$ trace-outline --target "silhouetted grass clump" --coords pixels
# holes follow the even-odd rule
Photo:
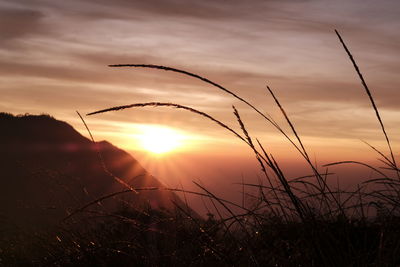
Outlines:
[[[257,193],[248,194],[252,205],[237,204],[220,198],[206,188],[196,183],[199,191],[191,192],[181,189],[166,188],[161,190],[169,190],[208,198],[215,208],[215,214],[208,214],[207,220],[192,213],[190,208],[176,205],[176,211],[144,209],[139,211],[126,207],[118,212],[110,214],[93,214],[93,220],[82,228],[76,228],[72,231],[62,231],[45,246],[45,256],[38,256],[33,263],[37,264],[61,266],[338,266],[400,266],[400,172],[395,159],[390,141],[377,106],[356,62],[340,35],[335,31],[353,65],[375,112],[389,150],[389,156],[368,144],[381,158],[384,170],[361,162],[352,161],[334,162],[324,167],[342,164],[353,164],[362,165],[372,170],[376,177],[358,185],[351,191],[332,186],[327,169],[318,168],[311,160],[298,132],[271,88],[266,88],[280,109],[292,133],[285,132],[271,116],[265,114],[252,104],[221,85],[199,75],[182,70],[165,66],[137,64],[110,65],[116,67],[151,68],[179,73],[205,82],[229,94],[249,107],[275,128],[293,145],[310,169],[311,175],[289,180],[275,158],[261,143],[248,132],[238,110],[233,106],[233,111],[242,132],[234,130],[223,122],[201,111],[180,104],[155,102],[131,104],[109,108],[89,113],[91,115],[131,108],[154,107],[170,107],[184,110],[209,119],[233,134],[251,149],[263,172],[263,182],[259,184],[242,183],[241,186],[255,188]],[[126,190],[104,197],[100,200],[120,194],[145,190],[159,190],[155,188],[131,188],[127,186]],[[90,203],[77,211],[89,212]],[[9,258],[11,263],[17,263],[16,258]]]

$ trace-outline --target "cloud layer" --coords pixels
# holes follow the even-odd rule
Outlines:
[[[271,85],[304,136],[332,138],[339,135],[343,138],[375,138],[379,132],[374,116],[350,63],[333,32],[335,28],[339,29],[359,63],[372,89],[390,131],[394,131],[400,122],[399,90],[400,50],[399,20],[400,5],[398,1],[357,0],[353,1],[275,1],[193,1],[175,0],[129,1],[125,0],[63,1],[0,0],[0,91],[3,96],[0,101],[0,109],[16,113],[45,112],[64,120],[74,121],[74,109],[89,112],[100,108],[137,102],[154,101],[176,102],[211,112],[215,116],[234,125],[234,119],[229,111],[233,103],[246,115],[249,111],[232,98],[211,87],[180,75],[151,70],[111,69],[106,65],[117,63],[143,63],[167,65],[185,69],[208,77],[242,95],[279,120],[280,114],[265,90],[266,83]],[[208,127],[210,136],[215,130],[200,119],[193,119],[189,113],[167,118],[160,110],[128,112],[105,117],[126,122],[144,123],[160,121],[182,125],[195,132],[200,126]],[[272,129],[259,126],[260,122],[249,115],[249,125],[258,134],[273,134]]]

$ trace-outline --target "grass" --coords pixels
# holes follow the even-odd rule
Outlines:
[[[260,166],[264,176],[259,184],[240,183],[244,196],[246,187],[256,189],[255,193],[245,195],[251,204],[235,203],[222,199],[202,185],[196,183],[198,192],[169,188],[132,188],[127,184],[125,190],[98,199],[78,209],[65,220],[65,228],[71,221],[86,227],[74,227],[70,230],[60,231],[55,238],[51,236],[43,242],[42,252],[47,255],[26,260],[27,265],[37,264],[61,266],[207,266],[400,266],[400,172],[395,159],[390,141],[371,91],[367,85],[355,60],[339,33],[335,31],[359,78],[375,112],[389,150],[388,156],[367,143],[380,157],[384,170],[358,161],[344,161],[327,164],[323,170],[318,169],[310,158],[298,132],[271,88],[267,88],[293,133],[286,133],[271,116],[266,115],[246,100],[224,87],[199,75],[171,67],[139,64],[110,65],[116,67],[148,68],[169,71],[198,79],[232,96],[245,104],[280,132],[287,141],[291,143],[310,168],[312,175],[289,180],[272,154],[255,138],[247,130],[238,110],[233,106],[233,112],[238,122],[241,133],[206,113],[180,104],[156,102],[130,104],[99,110],[86,115],[92,115],[133,108],[154,107],[164,107],[181,109],[211,120],[238,138],[250,148]],[[128,206],[121,207],[119,212],[109,214],[89,210],[94,204],[117,195],[138,192],[144,190],[169,190],[185,194],[193,194],[209,199],[215,210],[205,219],[194,215],[189,208],[176,205],[175,211],[155,210],[146,207],[141,211],[133,210]],[[345,191],[329,182],[328,167],[342,164],[361,165],[372,170],[377,177],[359,184],[353,191]],[[79,213],[91,214],[89,221],[82,221],[74,218]],[[6,260],[13,265],[18,259],[12,257]],[[5,255],[18,255],[10,251]]]

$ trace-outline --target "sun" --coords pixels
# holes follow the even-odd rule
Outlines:
[[[162,154],[174,151],[181,147],[183,144],[183,135],[174,129],[160,126],[147,126],[142,128],[140,133],[137,136],[139,142],[143,149],[154,154]]]

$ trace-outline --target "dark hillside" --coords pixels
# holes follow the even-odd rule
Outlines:
[[[0,145],[1,149],[0,158],[0,214],[3,219],[13,225],[24,228],[31,227],[40,229],[57,223],[71,212],[85,204],[107,194],[127,189],[105,172],[101,164],[94,144],[75,130],[68,124],[46,115],[33,115],[15,116],[8,114],[0,113]],[[97,143],[108,169],[114,174],[135,187],[162,187],[161,183],[147,172],[131,155],[107,142],[103,141]],[[122,203],[134,206],[139,208],[148,203],[154,208],[174,208],[171,199],[176,199],[176,195],[168,191],[142,191],[138,194],[128,193],[116,198],[107,200],[101,203],[101,207],[109,211],[114,209]]]

